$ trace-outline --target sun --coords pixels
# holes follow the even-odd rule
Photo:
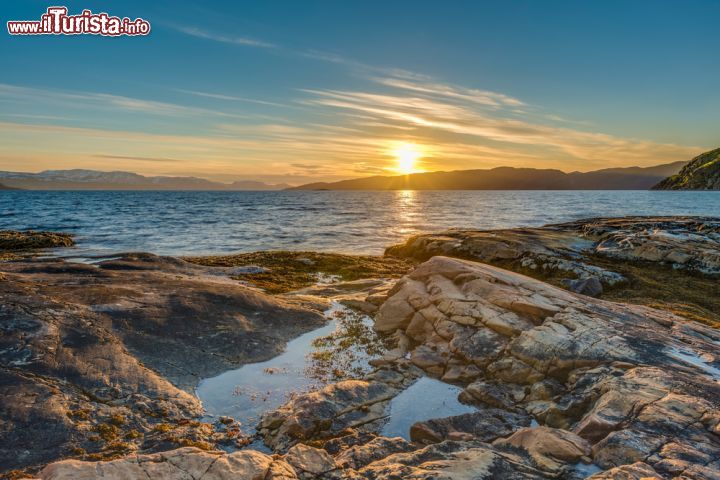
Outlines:
[[[418,172],[417,163],[418,160],[424,156],[419,146],[413,143],[402,143],[392,150],[392,154],[396,159],[397,165],[395,169],[398,172],[402,174],[410,174]]]

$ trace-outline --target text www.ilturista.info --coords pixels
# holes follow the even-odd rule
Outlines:
[[[7,21],[8,34],[15,35],[69,35],[88,34],[110,36],[116,36],[127,35],[131,36],[140,35],[148,35],[150,31],[150,23],[142,18],[131,20],[127,17],[121,18],[114,16],[110,16],[106,13],[93,14],[90,10],[84,10],[78,15],[67,15],[68,10],[65,6],[48,7],[46,12],[39,21]]]

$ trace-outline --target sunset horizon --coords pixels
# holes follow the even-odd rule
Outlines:
[[[143,175],[194,176],[225,182],[244,180],[296,184],[402,173],[393,150],[399,144],[414,145],[423,152],[414,161],[413,171],[439,171],[492,168],[502,166],[587,171],[610,167],[651,166],[689,159],[719,143],[708,119],[720,98],[711,80],[715,66],[707,64],[717,42],[709,36],[717,4],[698,2],[681,11],[615,2],[581,8],[568,1],[550,6],[519,1],[511,11],[491,1],[434,17],[422,4],[409,11],[400,3],[369,12],[355,6],[311,3],[273,13],[270,8],[219,2],[215,8],[171,8],[126,1],[114,14],[153,20],[150,35],[121,38],[82,36],[4,36],[6,70],[0,79],[0,140],[5,146],[0,157],[0,170],[13,171],[75,169],[136,172]],[[42,5],[30,2],[7,7],[7,19],[35,19],[46,12]],[[78,14],[88,5],[71,1],[68,14]],[[681,75],[703,68],[703,75]],[[686,26],[685,17],[694,19],[692,30]],[[102,51],[105,61],[92,61]]]
[[[720,90],[720,0],[126,0],[71,0],[61,5],[35,0],[8,0],[2,3],[0,102],[0,479],[48,480],[719,480],[720,456]]]

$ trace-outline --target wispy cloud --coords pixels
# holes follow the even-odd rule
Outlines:
[[[70,91],[28,87],[5,84],[0,84],[0,97],[5,97],[17,102],[22,100],[26,105],[35,104],[41,104],[46,107],[52,104],[57,106],[77,108],[112,109],[154,115],[170,116],[175,117],[179,116],[196,115],[227,117],[242,117],[238,115],[217,110],[187,106],[177,104],[104,93]]]
[[[362,62],[336,52],[314,49],[299,49],[242,36],[213,32],[195,26],[170,25],[170,28],[187,35],[207,40],[244,47],[255,47],[268,49],[278,54],[300,57],[333,64],[348,68],[359,72],[393,75],[399,78],[421,78],[421,75],[401,69],[394,68],[380,67]]]
[[[99,104],[126,110],[146,113],[166,115],[174,115],[185,114],[193,112],[208,112],[205,110],[168,103],[109,94],[99,93],[86,93],[81,95],[74,94],[75,100],[87,100]]]
[[[292,53],[310,59],[339,65],[350,68],[354,70],[365,71],[369,72],[374,71],[385,71],[385,69],[372,66],[337,53],[312,49],[307,50],[292,50]]]
[[[0,112],[0,115],[8,117],[18,118],[22,118],[36,120],[59,120],[63,121],[72,120],[78,120],[77,118],[67,117],[68,116],[54,115],[32,114],[15,113],[7,112]]]
[[[270,49],[277,48],[274,44],[250,38],[240,36],[226,35],[209,32],[196,27],[188,26],[173,26],[174,29],[182,33],[198,38],[220,42],[229,44]]]
[[[127,169],[149,174],[177,174],[181,171],[198,176],[231,175],[285,175],[322,177],[326,179],[338,179],[353,176],[352,163],[365,162],[382,167],[384,162],[377,154],[378,146],[385,140],[381,137],[339,135],[331,124],[324,128],[318,125],[308,128],[279,125],[219,125],[214,134],[200,135],[167,134],[52,125],[43,125],[0,122],[0,144],[13,146],[0,154],[0,165],[7,168],[16,163],[30,164],[39,169],[52,169],[70,163],[77,168],[107,169],[107,161],[111,159],[113,169]],[[169,162],[154,163],[146,160],[142,168],[137,168],[136,160],[155,158],[177,160],[169,170]],[[43,138],[41,150],[32,140]],[[112,157],[98,155],[102,151],[113,152]],[[319,160],[315,162],[302,161],[311,158]]]
[[[178,92],[207,98],[239,102],[252,103],[262,105],[281,107],[287,107],[285,105],[278,103],[255,99],[222,94],[180,89],[174,89]]]
[[[368,163],[362,162],[358,162],[352,165],[354,174],[355,173],[358,175],[388,175],[388,168],[384,167],[379,167]]]
[[[494,107],[508,106],[519,107],[525,105],[524,102],[510,96],[495,92],[476,89],[466,88],[425,81],[414,81],[393,77],[377,77],[372,79],[377,83],[405,90],[427,94],[436,97],[442,97],[448,99],[456,99],[464,102],[475,103],[482,105]]]
[[[106,159],[125,160],[137,161],[148,162],[152,162],[175,163],[181,161],[177,159],[158,157],[153,157],[131,156],[116,155],[104,154],[97,154],[93,157]]]
[[[573,164],[575,169],[588,169],[610,165],[646,164],[689,158],[699,148],[616,136],[542,122],[539,118],[552,115],[511,96],[500,93],[445,84],[433,80],[428,77],[402,74],[396,76],[372,77],[373,83],[390,89],[382,92],[347,90],[303,90],[311,96],[300,101],[304,104],[333,109],[346,116],[347,122],[367,132],[375,126],[386,125],[404,129],[417,141],[433,145],[437,156],[466,157],[457,147],[462,144],[465,153],[475,154],[478,147],[492,147],[498,159],[517,154],[519,158],[527,158],[528,150],[534,150],[539,163],[544,158],[546,164],[556,167]],[[562,118],[551,117],[557,124]],[[529,112],[517,107],[528,107]]]

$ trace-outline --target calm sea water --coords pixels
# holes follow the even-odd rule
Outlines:
[[[52,192],[36,191],[0,191],[0,229],[31,229],[69,232],[77,235],[78,245],[75,251],[78,255],[127,251],[148,251],[160,254],[213,254],[274,249],[310,250],[376,254],[414,234],[451,228],[478,229],[531,226],[595,216],[646,215],[720,215],[720,192],[582,191],[385,191],[379,192],[317,191],[247,192],[141,192],[95,191]]]

